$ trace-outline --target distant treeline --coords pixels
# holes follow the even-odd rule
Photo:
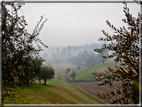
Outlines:
[[[65,63],[69,63],[79,66],[84,66],[88,67],[93,66],[100,63],[104,63],[106,60],[101,56],[109,54],[108,53],[108,51],[106,50],[102,53],[99,54],[95,52],[94,51],[95,48],[99,48],[103,45],[100,43],[101,44],[93,43],[89,45],[88,44],[84,45],[76,46],[58,47],[54,47],[48,48],[46,52],[44,52],[42,56],[46,60],[45,64],[54,64]]]

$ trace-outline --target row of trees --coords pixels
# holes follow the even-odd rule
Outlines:
[[[95,57],[97,56],[101,57],[99,58],[102,59],[101,54],[99,55],[97,53],[93,52],[93,46],[97,45],[98,44],[91,44],[93,45],[88,46],[90,45],[73,46],[62,47],[58,48],[60,47],[54,47],[56,48],[52,47],[50,48],[44,53],[43,54],[44,59],[48,59],[46,61],[47,64],[52,64],[56,63],[54,64],[63,63],[71,63],[76,65],[77,64],[79,65],[79,56],[80,54],[84,55],[82,57],[83,60],[81,60],[85,62],[83,63],[87,63],[88,62],[86,61],[91,59],[90,56],[93,57],[91,56]],[[93,58],[95,59],[92,59],[92,60],[89,65],[90,65],[91,67],[91,62],[93,65],[96,61],[97,64],[97,59]],[[83,64],[87,67],[88,65],[89,64]],[[105,54],[108,52],[106,51],[103,53]],[[101,44],[98,45],[99,46],[101,47]]]
[[[109,72],[99,73],[94,72],[93,74],[97,77],[95,78],[103,81],[98,85],[110,84],[112,86],[114,81],[121,81],[122,83],[122,88],[119,88],[109,93],[110,92],[103,92],[105,93],[97,92],[97,95],[102,98],[111,98],[115,96],[117,96],[117,98],[118,99],[110,101],[114,104],[139,104],[140,99],[139,98],[139,87],[141,86],[139,82],[139,78],[141,77],[139,69],[139,53],[141,48],[140,48],[139,44],[140,34],[140,29],[142,32],[142,29],[140,23],[140,19],[142,19],[142,18],[139,12],[138,15],[138,17],[136,18],[132,16],[133,15],[129,13],[129,9],[126,2],[124,2],[124,11],[126,18],[122,19],[123,22],[128,24],[128,29],[125,28],[125,26],[121,27],[118,29],[112,24],[107,20],[106,22],[109,27],[114,30],[115,34],[111,36],[106,32],[103,29],[102,31],[105,36],[105,38],[99,38],[100,41],[104,41],[109,43],[108,45],[106,44],[105,43],[103,48],[93,50],[99,53],[106,49],[113,51],[113,53],[112,54],[107,56],[103,56],[105,59],[110,58],[116,56],[116,62],[120,62],[121,64],[121,66],[115,66],[115,69],[108,67]]]
[[[108,55],[108,51],[106,50],[104,50],[98,54],[93,53],[95,52],[89,51],[83,50],[85,51],[83,51],[79,53],[75,56],[72,57],[68,60],[73,64],[79,66],[83,66],[88,67],[88,68],[97,64],[101,63],[105,64],[104,63],[106,60],[101,56],[105,55]]]

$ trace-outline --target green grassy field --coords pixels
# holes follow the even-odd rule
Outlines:
[[[85,91],[70,83],[65,82],[67,81],[65,77],[63,77],[65,74],[65,72],[60,72],[59,75],[61,75],[61,80],[58,79],[58,76],[55,76],[55,78],[49,81],[47,81],[47,85],[40,85],[37,79],[35,82],[35,84],[28,87],[26,85],[23,89],[17,88],[19,90],[15,92],[15,96],[14,100],[11,100],[11,101],[7,98],[6,97],[5,104],[99,104],[96,100],[96,98],[89,94]],[[104,64],[99,64],[89,68],[85,68],[76,71],[77,73],[75,80],[95,80],[95,78],[92,72],[97,71],[95,72],[103,71],[107,70],[107,67],[110,66],[114,66],[115,63],[113,62],[107,62]],[[40,82],[43,83],[43,80]],[[70,73],[68,76],[69,77]],[[71,74],[71,71],[70,72]]]
[[[103,65],[102,63],[89,68],[84,68],[80,70],[76,70],[76,75],[75,80],[95,80],[95,76],[91,73],[95,72],[93,71],[100,72],[108,70],[107,67],[109,66],[114,68],[115,63],[113,61],[111,62],[105,62]],[[67,75],[69,78],[72,71],[70,71],[71,72]],[[60,75],[65,75],[65,73],[60,73]]]
[[[75,79],[76,80],[82,80],[80,79],[89,80],[95,80],[95,76],[92,74],[95,70],[97,72],[102,71],[100,72],[105,71],[106,71],[108,66],[114,66],[114,62],[105,62],[103,65],[102,63],[89,68],[90,69],[86,68],[78,71],[77,72]]]
[[[7,98],[6,97],[5,104],[99,104],[99,103],[95,101],[95,98],[87,93],[81,89],[71,84],[69,84],[61,80],[65,80],[65,79],[60,80],[56,79],[54,79],[52,80],[47,82],[47,85],[42,85],[38,84],[38,81],[35,82],[37,83],[33,85],[28,87],[26,85],[23,89],[17,88],[19,90],[15,92],[15,96],[14,100],[11,100],[11,101]]]

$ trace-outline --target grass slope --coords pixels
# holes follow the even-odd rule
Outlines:
[[[104,64],[100,63],[102,64],[98,64],[92,67],[88,68],[84,68],[80,70],[76,70],[76,74],[77,72],[75,79],[76,80],[95,80],[95,76],[91,73],[95,72],[93,71],[100,72],[108,70],[107,67],[109,66],[114,68],[115,62],[111,61],[112,62],[105,62]],[[64,72],[62,73],[57,74],[63,76],[66,75]],[[70,75],[72,71],[71,70],[67,76],[70,77]]]
[[[116,64],[113,62],[105,62],[103,65],[102,63],[89,68],[85,68],[80,70],[78,70],[76,75],[75,80],[83,80],[81,79],[86,80],[95,80],[95,76],[92,74],[94,71],[99,72],[106,71],[108,66],[114,67],[113,66]]]
[[[67,80],[63,77],[60,79],[62,80],[54,79],[50,81],[47,81],[47,85],[42,85],[38,84],[38,81],[35,82],[37,83],[33,85],[28,87],[26,86],[21,90],[20,88],[16,88],[19,90],[15,92],[15,100],[11,100],[11,101],[7,98],[6,97],[5,104],[99,104],[96,101],[95,97],[92,96],[83,90],[74,85],[70,83],[70,84],[66,82]],[[106,71],[108,66],[113,66],[116,64],[113,62],[105,62],[105,64],[99,64],[89,68],[85,68],[80,70],[77,70],[77,74],[75,78],[75,80],[95,80],[95,76],[91,73],[95,71],[97,72]],[[66,74],[64,73],[66,72],[62,73],[62,76]],[[68,77],[70,75],[69,73]],[[71,74],[71,71],[70,72]],[[57,76],[56,77],[57,79]],[[43,81],[42,82],[43,84]]]
[[[7,98],[6,97],[5,104],[98,104],[98,102],[96,102],[94,97],[90,95],[81,89],[71,84],[69,84],[61,80],[54,79],[52,80],[47,82],[47,85],[34,84],[34,85],[28,87],[26,86],[25,85],[24,89],[16,88],[20,91],[16,91],[15,93],[15,97],[14,100],[11,101]]]

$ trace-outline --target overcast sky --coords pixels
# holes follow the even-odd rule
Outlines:
[[[124,4],[120,3],[25,3],[21,9],[20,14],[25,16],[25,18],[28,24],[28,32],[32,33],[33,30],[42,15],[44,14],[44,18],[48,20],[41,31],[39,37],[44,43],[50,47],[55,46],[61,47],[62,46],[68,46],[68,45],[72,46],[77,45],[81,45],[93,43],[99,43],[98,38],[100,37],[104,37],[103,33],[100,31],[103,29],[107,32],[113,35],[113,31],[107,25],[105,21],[108,19],[112,24],[118,28],[123,26],[124,25],[126,26],[122,21],[123,18],[125,18],[123,10]],[[128,6],[130,8],[130,12],[134,15],[133,16],[137,17],[138,13],[138,10],[140,13],[140,5],[133,3],[129,3]]]

